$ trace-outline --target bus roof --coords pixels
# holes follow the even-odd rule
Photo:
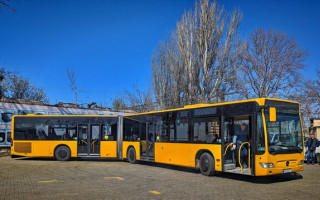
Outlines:
[[[15,115],[12,117],[118,117],[118,115],[42,115],[32,114],[28,114],[26,115]]]
[[[298,102],[287,100],[272,98],[255,98],[257,99],[253,99],[234,101],[220,103],[210,104],[201,104],[187,105],[181,108],[167,109],[168,110],[152,111],[143,113],[139,113],[124,115],[124,117],[129,116],[141,115],[159,113],[173,111],[185,110],[188,109],[201,108],[208,107],[225,105],[241,103],[252,102],[256,102],[261,106],[265,105],[265,100],[272,100],[285,102],[294,103],[298,104]]]

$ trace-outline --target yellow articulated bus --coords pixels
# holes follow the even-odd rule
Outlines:
[[[299,103],[285,100],[260,98],[241,101],[213,104],[198,104],[175,109],[119,116],[42,116],[36,115],[14,116],[12,123],[12,140],[11,155],[16,156],[54,157],[58,160],[64,161],[74,157],[100,157],[125,159],[132,163],[139,161],[145,161],[169,164],[199,169],[203,175],[212,175],[216,172],[225,172],[256,176],[262,176],[302,171],[304,162],[302,125],[299,113]]]
[[[14,116],[12,120],[12,129],[13,135],[11,151],[12,156],[52,157],[55,157],[57,160],[64,161],[68,160],[73,157],[95,157],[118,158],[118,150],[121,139],[117,137],[122,129],[120,128],[121,122],[118,116],[92,116],[70,115],[57,116],[57,115],[23,115],[19,116]]]
[[[216,104],[202,104],[187,106],[183,108],[137,114],[125,115],[123,121],[123,158],[135,164],[138,160],[177,165],[188,167],[198,168],[203,175],[212,175],[216,172],[226,172],[257,176],[262,176],[302,171],[304,162],[302,125],[299,113],[299,103],[285,100],[260,98],[248,100]]]

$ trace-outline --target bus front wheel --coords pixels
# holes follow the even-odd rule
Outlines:
[[[214,160],[212,156],[208,153],[206,153],[206,152],[202,154],[200,158],[200,168],[201,174],[205,175],[206,176],[210,176],[214,175],[215,172],[214,167],[215,167],[214,164]]]
[[[127,157],[129,162],[132,164],[133,164],[137,163],[136,156],[136,152],[134,148],[132,147],[130,147],[130,149],[128,151]]]
[[[70,149],[66,146],[59,146],[55,151],[55,156],[56,160],[61,161],[66,161],[70,160],[71,156],[71,152]]]

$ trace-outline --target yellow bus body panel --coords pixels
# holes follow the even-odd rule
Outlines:
[[[211,152],[214,157],[215,161],[215,170],[217,171],[221,171],[222,169],[221,158],[221,145],[217,144],[203,144],[181,143],[155,143],[155,162],[184,166],[189,167],[196,167],[196,155],[198,151],[203,150]]]
[[[100,144],[100,157],[105,157],[116,158],[117,156],[117,141],[101,141]]]
[[[136,154],[136,160],[140,160],[140,142],[138,141],[123,141],[122,147],[123,145],[122,150],[123,158],[126,159],[127,159],[127,152],[129,147],[132,146],[135,148]]]
[[[47,140],[45,141],[40,141],[42,140],[35,141],[35,139],[32,143],[33,150],[33,154],[34,156],[45,157],[52,157],[54,153],[50,152],[50,142],[52,142]]]
[[[155,162],[185,166],[189,166],[190,168],[190,144],[186,143],[155,143]]]
[[[289,154],[283,154],[271,155],[267,153],[263,154],[265,155],[256,155],[255,158],[255,175],[258,176],[263,176],[277,174],[283,174],[285,169],[291,169],[292,172],[296,172],[303,171],[304,169],[304,165],[299,165],[299,161],[304,160],[304,156],[303,153]],[[273,163],[275,167],[273,168],[269,168],[265,169],[260,166],[260,163]],[[287,167],[287,161],[289,165]]]
[[[77,141],[58,141],[40,140],[36,141],[36,140],[21,140],[17,141],[14,141],[14,145],[11,149],[11,154],[14,155],[24,156],[43,157],[54,157],[54,152],[55,148],[59,145],[65,145],[69,147],[71,151],[71,157],[77,157]],[[23,153],[24,150],[24,152],[28,152],[26,148],[30,145],[31,153]]]

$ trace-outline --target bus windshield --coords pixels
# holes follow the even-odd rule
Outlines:
[[[298,114],[277,113],[277,122],[270,122],[268,114],[266,114],[267,129],[268,141],[268,147],[269,153],[273,154],[288,153],[301,153],[303,150],[303,144],[301,127],[300,118]]]

